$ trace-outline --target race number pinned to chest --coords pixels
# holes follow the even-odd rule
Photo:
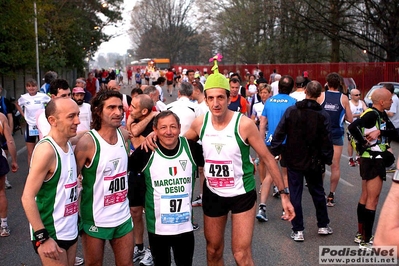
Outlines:
[[[190,203],[188,194],[182,194],[178,195],[162,195],[160,200],[161,224],[179,224],[184,223],[189,221],[190,217]]]
[[[106,207],[115,204],[124,202],[126,200],[127,192],[127,180],[126,171],[123,172],[113,176],[105,176],[104,179],[104,207]]]
[[[64,185],[66,197],[64,215],[64,217],[72,215],[76,213],[77,213],[78,209],[78,201],[77,203],[78,197],[78,190],[77,181],[74,181],[76,182],[66,184]]]
[[[234,187],[235,183],[234,178],[234,172],[233,165],[232,161],[228,160],[224,161],[218,160],[205,160],[205,166],[204,164],[205,171],[205,175],[207,179],[210,186],[216,188],[223,188]]]

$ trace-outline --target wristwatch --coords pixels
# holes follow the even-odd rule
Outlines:
[[[287,187],[283,188],[285,189],[279,191],[278,193],[281,194],[287,194],[288,196],[289,192],[289,188]]]
[[[392,178],[392,181],[396,183],[399,183],[399,171],[397,168],[397,171],[396,169]]]

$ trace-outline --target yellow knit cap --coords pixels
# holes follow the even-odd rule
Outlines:
[[[205,83],[204,90],[215,88],[221,88],[230,91],[230,87],[228,79],[223,75],[219,73],[217,61],[221,61],[222,57],[223,58],[221,54],[217,54],[217,55],[213,57],[209,60],[210,62],[214,61],[214,65],[212,68],[213,74],[209,75]]]

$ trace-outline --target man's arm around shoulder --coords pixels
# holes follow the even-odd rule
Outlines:
[[[90,164],[95,151],[95,146],[93,138],[92,138],[88,132],[81,137],[76,145],[74,152],[76,160],[78,172],[78,176],[80,174],[82,169],[84,165],[88,165]]]

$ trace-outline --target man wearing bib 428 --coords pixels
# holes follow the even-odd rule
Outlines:
[[[119,129],[124,114],[122,96],[118,91],[101,90],[91,101],[92,121],[92,129],[82,137],[76,145],[75,152],[78,168],[78,172],[82,172],[82,194],[80,206],[82,238],[85,260],[85,265],[102,265],[105,241],[109,240],[114,253],[115,265],[128,265],[133,266],[132,258],[133,254],[133,226],[127,198],[128,187],[127,176],[127,165],[128,159],[125,142],[128,138],[128,132]]]
[[[203,166],[204,162],[201,147],[198,143],[179,136],[181,127],[179,117],[171,111],[163,111],[154,118],[153,129],[157,137],[157,148],[153,151],[146,152],[140,148],[135,151],[130,160],[132,172],[136,178],[144,178],[141,190],[145,190],[145,206],[148,235],[155,266],[164,265],[171,265],[171,258],[170,249],[172,248],[175,262],[177,266],[186,266],[191,265],[194,251],[194,238],[192,220],[192,209],[191,202],[197,166]]]
[[[33,152],[29,172],[22,197],[22,203],[31,228],[31,238],[35,250],[39,255],[43,265],[74,265],[77,246],[78,232],[78,193],[77,170],[75,158],[69,138],[76,136],[77,127],[79,123],[79,109],[76,103],[69,98],[58,98],[49,102],[45,110],[45,115],[51,127],[49,134],[38,143]]]
[[[234,112],[228,109],[230,90],[229,82],[218,70],[217,61],[223,57],[219,54],[209,60],[214,62],[213,73],[207,79],[204,92],[210,112],[195,119],[190,128],[185,135],[190,140],[202,140],[203,153],[205,161],[204,170],[206,180],[203,186],[204,231],[207,244],[207,265],[223,265],[224,233],[228,214],[231,210],[232,224],[232,251],[237,265],[254,265],[251,246],[254,223],[256,195],[255,189],[254,166],[250,154],[250,150],[252,146],[259,156],[265,163],[281,193],[285,192],[282,178],[275,160],[264,144],[253,121],[238,112]],[[284,219],[291,220],[296,216],[287,194],[282,194],[281,199],[285,212]]]

